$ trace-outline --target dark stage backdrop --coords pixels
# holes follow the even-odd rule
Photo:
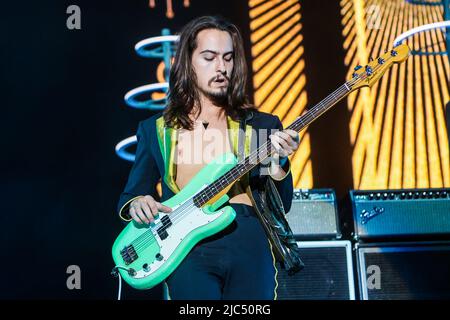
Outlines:
[[[105,1],[16,1],[2,3],[0,26],[1,37],[2,147],[1,180],[2,209],[1,220],[1,264],[0,298],[115,299],[117,292],[117,279],[109,276],[113,264],[110,253],[112,243],[124,225],[116,214],[117,199],[126,182],[131,163],[118,158],[114,151],[115,145],[124,138],[134,134],[139,121],[151,116],[153,112],[133,109],[126,106],[122,97],[128,90],[155,81],[156,62],[137,56],[133,48],[137,42],[147,37],[160,35],[161,29],[167,27],[174,33],[192,18],[206,14],[220,14],[240,26],[243,32],[248,56],[250,48],[248,6],[247,1],[220,1],[192,0],[189,8],[184,8],[181,1],[173,1],[176,19],[167,19],[165,15],[165,1],[157,1],[156,9],[149,9],[147,1]],[[306,1],[303,6],[305,45],[305,59],[312,59],[328,73],[324,80],[307,67],[309,102],[317,102],[344,81],[345,70],[333,61],[341,60],[339,3],[325,1]],[[334,124],[335,117],[347,117],[344,106],[333,111],[311,127],[314,133],[311,144],[316,165],[313,169],[315,187],[336,187],[342,196],[351,186],[351,171],[347,129]],[[148,291],[136,291],[123,284],[123,299],[161,299],[161,287]],[[81,30],[67,30],[67,7],[73,3],[81,8]],[[81,268],[81,290],[68,290],[66,268],[75,264]],[[327,126],[333,128],[333,142],[324,134],[317,133]],[[317,28],[317,16],[327,19],[328,27]],[[331,41],[318,41],[328,32],[332,32]],[[344,152],[327,149],[330,145],[339,145]]]

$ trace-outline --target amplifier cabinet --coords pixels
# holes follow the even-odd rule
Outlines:
[[[336,196],[333,189],[294,189],[291,210],[287,213],[286,218],[291,228],[295,238],[298,240],[341,239],[338,214]]]
[[[310,241],[298,242],[302,259],[306,266],[299,272],[290,277],[283,268],[278,268],[277,277],[277,300],[355,300],[355,292],[353,272],[353,264],[351,243],[348,241],[336,240],[334,241]]]
[[[435,236],[450,235],[450,189],[446,188],[438,189],[413,189],[391,190],[370,190],[372,191],[350,190],[350,196],[354,220],[355,234],[355,239],[386,238],[425,236]]]
[[[360,299],[365,300],[414,300],[437,299],[450,299],[450,242],[389,243],[367,244],[356,244],[356,254]]]

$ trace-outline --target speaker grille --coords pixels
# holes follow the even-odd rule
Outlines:
[[[418,243],[411,246],[382,247],[358,248],[359,272],[361,291],[361,299],[376,300],[407,300],[416,299],[420,300],[427,299],[450,299],[450,244],[429,246],[425,246]],[[375,275],[372,271],[375,265],[379,274]]]
[[[286,218],[290,226],[295,237],[300,238],[318,239],[321,238],[340,238],[339,231],[335,197],[333,189],[320,189],[302,190],[296,189],[294,193],[291,209]]]
[[[302,259],[305,264],[305,268],[293,276],[289,276],[284,269],[279,268],[277,278],[278,283],[277,294],[279,300],[343,300],[354,299],[353,271],[352,270],[350,242],[346,241],[321,241],[311,242],[300,242],[299,245]]]

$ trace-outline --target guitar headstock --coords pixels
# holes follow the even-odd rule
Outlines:
[[[405,44],[401,44],[372,61],[368,65],[364,67],[360,66],[355,67],[355,71],[352,75],[352,79],[348,80],[347,84],[349,85],[352,91],[353,91],[366,86],[370,87],[382,77],[386,70],[395,64],[401,63],[407,59],[409,55],[410,51],[409,47]]]

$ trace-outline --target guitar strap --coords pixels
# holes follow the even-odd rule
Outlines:
[[[304,264],[300,257],[300,252],[292,231],[285,217],[286,213],[283,207],[283,203],[276,187],[272,179],[265,177],[265,182],[261,189],[255,188],[253,191],[249,184],[246,189],[251,196],[250,198],[252,202],[256,213],[263,227],[271,245],[272,251],[277,261],[281,262],[283,266],[287,271],[289,275],[294,274],[303,269]],[[243,159],[244,153],[245,130],[242,129],[246,127],[246,121],[252,117],[251,110],[249,115],[241,120],[238,141],[239,149],[238,147],[239,160]],[[262,162],[259,167],[263,166]],[[259,172],[260,177],[261,179],[261,172]]]

